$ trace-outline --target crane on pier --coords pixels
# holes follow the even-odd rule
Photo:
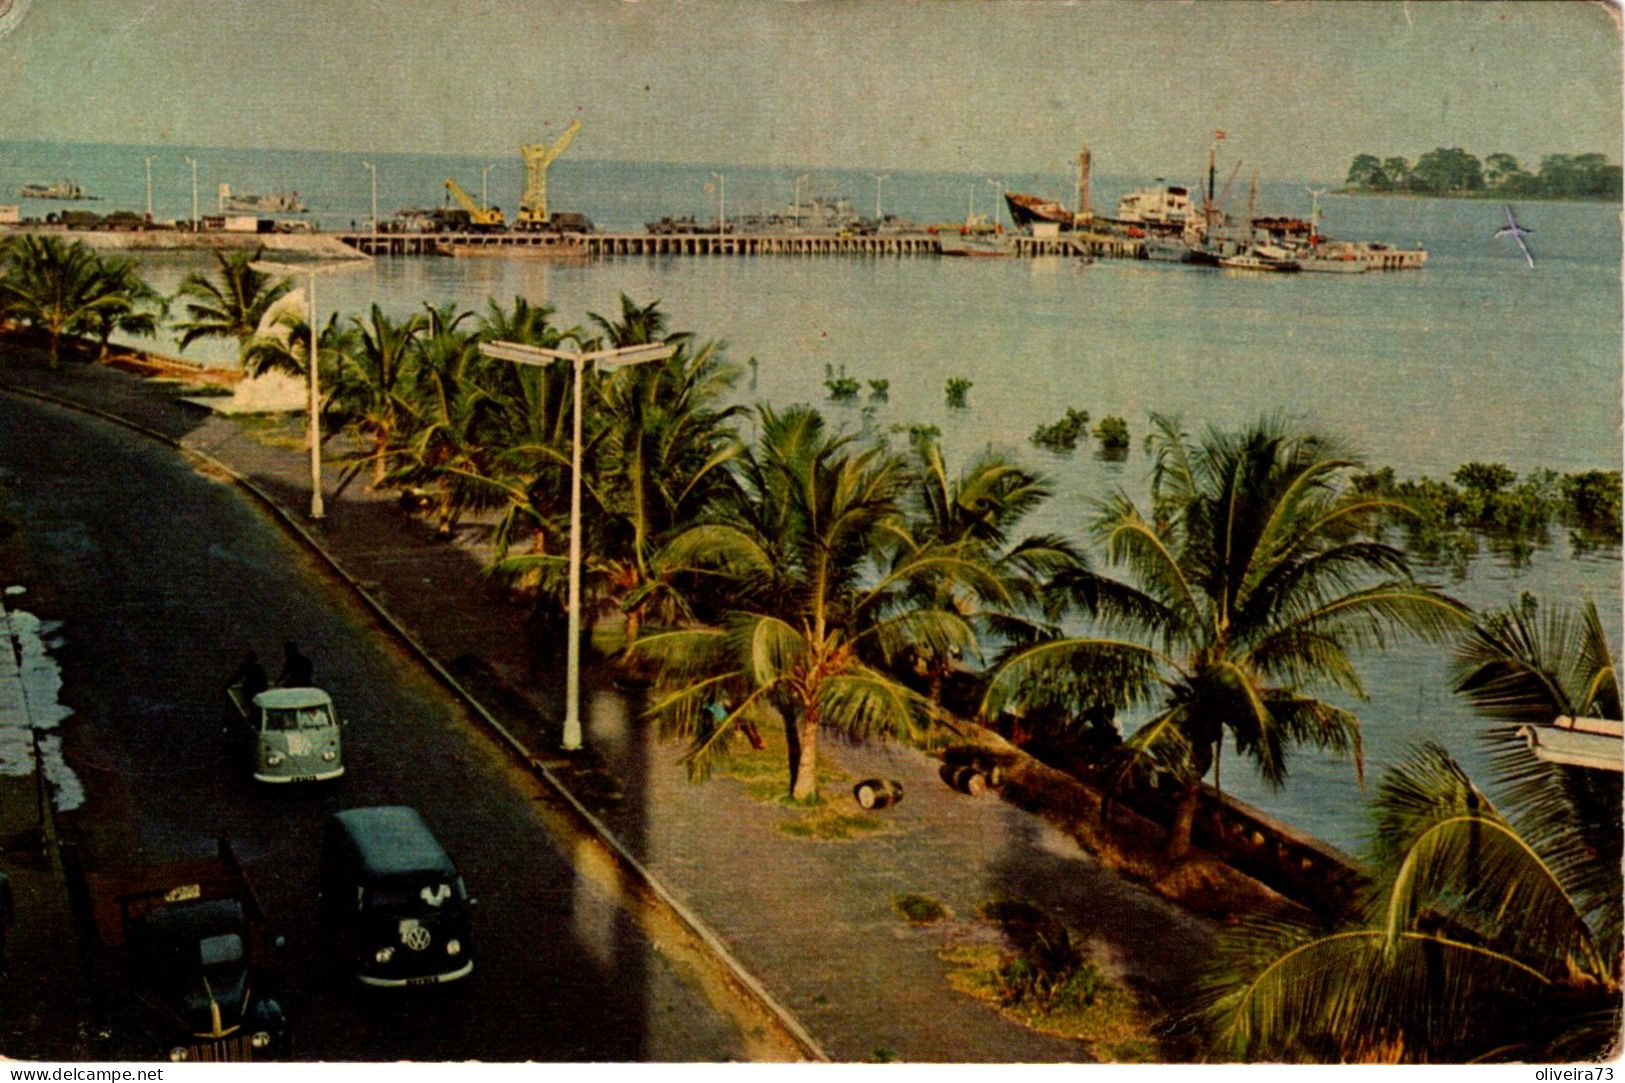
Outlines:
[[[484,209],[453,179],[449,178],[444,183],[446,190],[457,202],[467,216],[469,230],[478,232],[499,231],[504,228],[504,218],[499,208],[495,207]]]
[[[549,228],[549,215],[547,203],[547,170],[569,145],[581,127],[580,120],[573,120],[562,135],[550,145],[538,143],[520,145],[519,151],[526,168],[526,185],[515,221],[515,228],[537,230]]]

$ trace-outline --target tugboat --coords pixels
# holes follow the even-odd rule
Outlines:
[[[233,193],[229,184],[221,183],[218,191],[221,213],[231,212],[250,213],[283,213],[296,214],[306,212],[307,207],[300,202],[297,191],[287,192],[278,191],[267,195],[247,193]]]

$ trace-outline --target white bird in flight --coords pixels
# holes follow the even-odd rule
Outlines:
[[[1516,220],[1514,212],[1510,205],[1506,205],[1505,210],[1508,222],[1507,226],[1500,229],[1495,233],[1496,237],[1511,235],[1522,251],[1531,269],[1535,266],[1532,255],[1523,238],[1533,231],[1521,227]]]

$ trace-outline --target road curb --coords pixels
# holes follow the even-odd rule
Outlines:
[[[173,448],[189,458],[220,472],[269,511],[277,522],[313,553],[380,619],[455,696],[462,701],[532,774],[563,800],[572,813],[651,894],[667,907],[804,1053],[810,1061],[828,1062],[831,1058],[794,1015],[789,1012],[731,952],[718,935],[620,841],[600,819],[589,810],[537,754],[490,713],[376,598],[348,573],[294,514],[224,461],[145,424],[103,409],[5,381],[0,383],[0,390],[75,411],[111,423]]]

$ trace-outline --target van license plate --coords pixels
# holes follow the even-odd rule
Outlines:
[[[437,984],[439,980],[438,976],[421,976],[406,979],[405,984],[409,986],[416,986]]]
[[[317,781],[316,775],[313,774],[309,775],[300,775],[291,777],[289,781],[293,783],[304,783]]]

